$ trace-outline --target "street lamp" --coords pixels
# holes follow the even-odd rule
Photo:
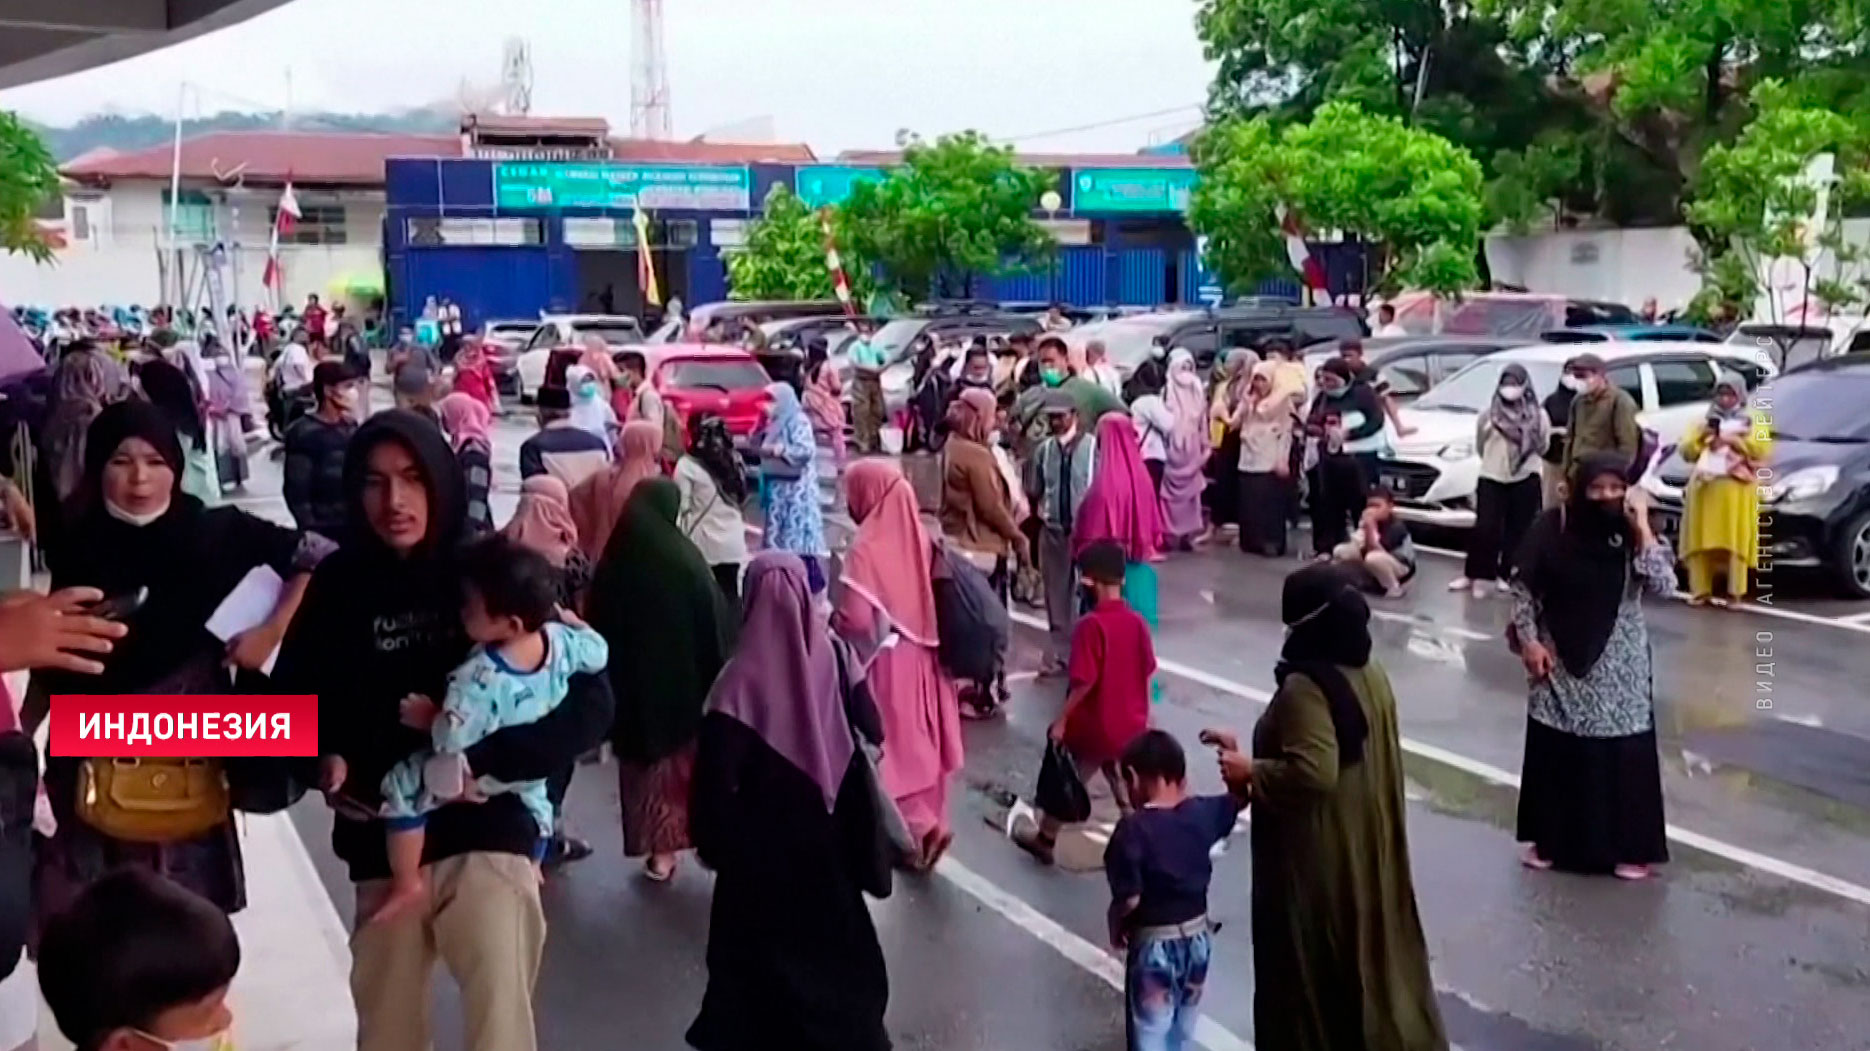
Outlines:
[[[1048,222],[1056,222],[1056,213],[1062,208],[1063,202],[1061,195],[1054,189],[1048,189],[1040,196],[1039,205],[1048,214]],[[1048,288],[1050,301],[1055,303],[1059,301],[1058,278],[1058,253],[1055,249],[1054,256],[1049,267],[1049,276]],[[1055,243],[1057,239],[1054,233]]]

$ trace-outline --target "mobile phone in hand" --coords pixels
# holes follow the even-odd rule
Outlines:
[[[91,615],[118,622],[124,621],[141,609],[148,599],[149,591],[147,587],[139,587],[134,591],[108,597],[92,605],[87,612]]]

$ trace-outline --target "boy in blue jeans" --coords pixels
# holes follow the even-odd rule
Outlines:
[[[1173,737],[1162,730],[1149,730],[1132,740],[1118,764],[1135,810],[1120,820],[1107,846],[1104,862],[1112,897],[1108,920],[1112,946],[1126,952],[1126,1029],[1129,1051],[1178,1051],[1192,1046],[1212,948],[1206,898],[1212,871],[1210,848],[1229,835],[1245,802],[1231,795],[1191,796],[1187,793],[1185,753]]]

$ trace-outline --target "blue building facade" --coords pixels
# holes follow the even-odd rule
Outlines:
[[[785,185],[814,206],[838,202],[859,182],[882,177],[879,168],[835,165],[690,165],[399,157],[386,162],[385,270],[391,317],[406,321],[430,297],[457,302],[470,325],[496,318],[529,318],[543,310],[653,314],[639,280],[638,237],[647,234],[661,296],[694,305],[728,297],[726,254],[742,243],[746,227],[773,186]],[[1052,265],[1039,271],[979,279],[971,294],[1006,301],[1061,301],[1083,306],[1194,303],[1219,294],[1198,259],[1196,239],[1183,221],[1195,172],[1180,158],[1164,156],[1159,166],[1059,169],[1058,209],[1034,215],[1051,223],[1062,244]]]

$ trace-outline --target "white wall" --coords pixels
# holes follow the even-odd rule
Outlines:
[[[122,182],[109,189],[108,226],[99,230],[95,246],[75,245],[57,253],[55,263],[41,266],[22,256],[0,256],[0,303],[46,307],[151,304],[161,301],[161,256],[168,220],[159,182]],[[342,203],[346,209],[347,245],[281,245],[280,255],[285,277],[284,299],[299,305],[309,292],[328,297],[333,282],[349,274],[379,272],[384,198],[380,190],[329,195],[301,193],[301,204]],[[235,244],[228,276],[230,297],[237,285],[239,302],[249,309],[268,300],[261,283],[266,264],[269,210],[278,200],[276,191],[248,191],[229,201],[223,193],[216,209],[216,227]]]
[[[1494,280],[1524,287],[1529,291],[1619,302],[1635,307],[1653,296],[1664,311],[1684,306],[1700,288],[1700,280],[1688,264],[1695,242],[1685,227],[1558,231],[1526,236],[1489,235],[1485,248]]]

